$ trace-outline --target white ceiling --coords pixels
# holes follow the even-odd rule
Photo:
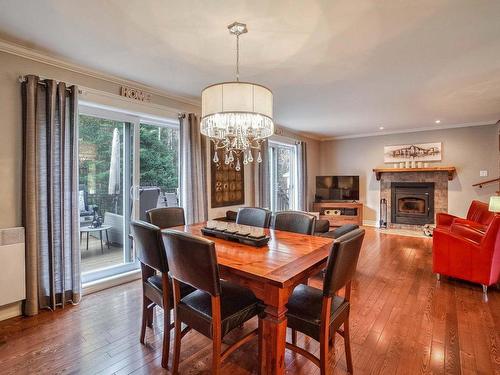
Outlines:
[[[500,1],[496,0],[288,0],[186,0],[182,1],[150,0],[71,0],[0,0],[0,35],[88,67],[136,81],[183,96],[198,97],[203,86],[220,81],[233,79],[235,42],[225,26],[235,20],[247,23],[249,32],[241,38],[241,79],[264,84],[274,92],[276,123],[323,137],[333,137],[445,127],[458,125],[494,123],[500,119]]]

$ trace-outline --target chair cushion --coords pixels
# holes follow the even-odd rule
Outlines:
[[[221,280],[221,293],[220,297],[221,311],[222,336],[226,335],[230,331],[260,313],[262,309],[262,304],[249,289]],[[209,293],[197,290],[181,299],[178,309],[179,318],[190,327],[210,338],[212,337],[212,316],[211,297]]]
[[[300,283],[294,290],[287,305],[288,328],[289,327],[303,333],[319,341],[320,335],[321,316],[323,295],[322,290],[308,286]],[[330,320],[330,325],[339,326],[345,315],[349,310],[349,302],[340,296],[335,296],[332,301]]]
[[[334,230],[328,232],[323,234],[320,234],[320,236],[325,237],[336,239],[354,230],[359,228],[359,226],[355,224],[347,224],[339,227]]]
[[[161,296],[162,294],[162,274],[158,275],[155,275],[148,278],[147,281],[148,285],[152,286]],[[184,283],[180,283],[180,288],[181,298],[182,298],[195,291],[196,289],[189,285]],[[174,303],[173,299],[172,284],[172,280],[169,276],[169,284],[171,293],[170,294],[170,301],[169,299],[170,308],[173,308]]]

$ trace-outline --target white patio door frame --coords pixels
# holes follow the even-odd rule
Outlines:
[[[276,148],[284,148],[289,150],[293,156],[290,161],[291,165],[290,166],[290,209],[295,210],[298,205],[298,201],[297,188],[298,184],[297,177],[297,154],[295,142],[291,140],[289,141],[273,139],[269,139],[269,148],[270,178],[271,178],[270,185],[270,189],[271,207],[274,212],[276,210],[277,198],[275,194],[277,191],[277,155]]]
[[[104,118],[117,121],[130,123],[130,131],[133,135],[130,150],[133,154],[132,165],[126,166],[128,171],[124,171],[124,178],[130,178],[130,174],[126,177],[126,173],[132,173],[132,180],[129,193],[132,204],[131,220],[137,220],[140,216],[139,197],[140,175],[140,123],[144,124],[169,127],[176,126],[179,112],[175,109],[156,104],[137,102],[129,99],[88,88],[82,88],[82,93],[78,108],[78,114]],[[82,275],[82,284],[94,284],[110,278],[119,278],[133,271],[138,271],[139,267],[138,261],[134,261]],[[131,255],[132,259],[136,259],[134,249]],[[128,213],[128,209],[123,211]]]
[[[140,151],[139,132],[140,117],[109,109],[100,108],[96,106],[79,104],[79,115],[84,115],[117,121],[129,124],[125,128],[123,145],[124,149],[124,155],[129,155],[131,151],[133,156],[131,164],[130,158],[125,157],[123,161],[123,179],[122,183],[124,198],[130,197],[130,199],[123,199],[124,234],[123,243],[123,249],[124,255],[123,264],[121,264],[82,274],[82,283],[85,284],[108,278],[134,270],[139,268],[138,262],[135,259],[135,252],[132,246],[132,254],[128,253],[131,246],[127,225],[131,220],[135,220],[139,217],[138,198],[139,173],[140,168],[138,155]],[[132,203],[132,209],[130,219],[128,219],[129,209],[129,203]],[[133,142],[129,142],[126,138],[131,138]]]

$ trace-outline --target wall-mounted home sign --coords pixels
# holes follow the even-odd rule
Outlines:
[[[121,96],[140,101],[144,101],[148,102],[151,101],[152,96],[151,94],[138,89],[125,86],[121,86],[120,90],[120,94]]]

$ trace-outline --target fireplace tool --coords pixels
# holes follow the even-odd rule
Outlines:
[[[380,201],[380,214],[379,227],[382,228],[387,228],[387,200],[384,198],[383,197]]]

